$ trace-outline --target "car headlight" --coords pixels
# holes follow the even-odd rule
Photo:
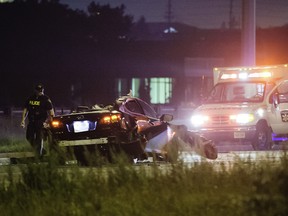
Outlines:
[[[236,115],[230,115],[230,120],[235,121],[237,123],[242,124],[246,124],[250,122],[254,121],[254,115],[252,114],[238,114]]]
[[[203,125],[203,124],[209,120],[209,117],[205,115],[193,115],[191,118],[192,125],[196,127]]]

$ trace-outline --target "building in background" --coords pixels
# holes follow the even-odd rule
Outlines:
[[[139,97],[150,103],[157,105],[168,105],[177,106],[181,104],[199,104],[202,98],[213,85],[213,67],[216,67],[225,65],[225,56],[228,51],[223,51],[223,44],[229,44],[230,35],[238,34],[237,30],[203,30],[179,23],[175,23],[168,27],[166,23],[141,23],[133,29],[131,36],[134,40],[133,47],[128,47],[126,51],[126,56],[118,57],[117,76],[115,80],[115,96],[126,94],[131,89],[134,96]],[[238,46],[239,42],[234,43],[235,39],[232,39],[234,46]],[[232,58],[233,56],[231,51],[228,56]],[[230,45],[229,49],[237,49]]]

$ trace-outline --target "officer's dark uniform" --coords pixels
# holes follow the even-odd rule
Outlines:
[[[27,109],[28,113],[28,122],[26,134],[26,138],[34,148],[39,155],[42,156],[44,152],[43,144],[44,132],[43,123],[47,120],[48,116],[48,111],[54,108],[51,101],[49,97],[43,94],[39,95],[35,94],[28,98],[28,99],[25,103],[25,108]]]

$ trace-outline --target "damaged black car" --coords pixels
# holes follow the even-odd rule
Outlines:
[[[100,158],[111,162],[116,154],[123,153],[135,162],[147,159],[151,154],[155,160],[163,160],[173,162],[177,161],[179,152],[189,149],[194,151],[204,157],[211,159],[217,158],[217,150],[213,142],[190,131],[183,125],[174,125],[170,123],[173,118],[171,114],[165,114],[158,116],[153,107],[141,99],[128,95],[116,99],[114,103],[106,106],[96,104],[90,107],[84,106],[80,106],[75,110],[70,113],[56,116],[51,123],[50,128],[52,139],[51,146],[59,152],[59,149],[65,153],[65,157],[76,159],[81,164],[88,165],[96,161]]]

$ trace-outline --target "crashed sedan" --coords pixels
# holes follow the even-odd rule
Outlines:
[[[179,152],[189,149],[194,151],[204,157],[211,159],[217,159],[217,150],[212,141],[204,138],[195,133],[188,131],[184,125],[174,125],[170,123],[174,116],[168,114],[164,114],[159,117],[153,108],[144,101],[138,98],[128,95],[118,98],[113,104],[105,106],[95,105],[91,107],[80,106],[74,111],[68,114],[56,116],[51,123],[50,128],[52,136],[52,142],[51,146],[57,147],[57,149],[65,149],[66,155],[73,156],[80,164],[89,165],[93,160],[101,157],[109,161],[113,161],[113,155],[122,152],[134,161],[146,160],[151,154],[155,160],[163,160],[173,162],[177,161]]]

